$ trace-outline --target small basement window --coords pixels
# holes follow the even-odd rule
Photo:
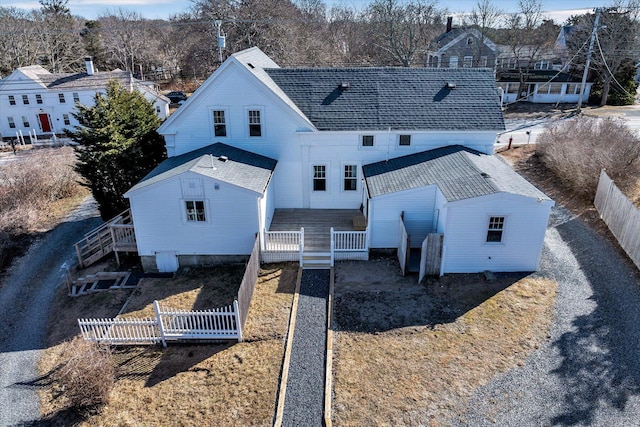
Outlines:
[[[491,243],[498,243],[502,242],[504,227],[505,217],[490,217],[487,235],[486,242]]]
[[[187,221],[194,222],[202,222],[206,221],[204,201],[199,201],[189,200],[185,202],[186,211],[187,217]]]

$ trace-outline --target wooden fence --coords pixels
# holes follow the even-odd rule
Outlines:
[[[237,300],[240,313],[240,319],[241,329],[244,330],[252,297],[257,283],[260,270],[260,242],[258,236],[256,239],[255,244],[246,267],[242,282],[238,291]]]
[[[242,331],[237,299],[231,305],[211,310],[186,311],[162,307],[154,300],[154,306],[156,317],[143,319],[131,318],[97,319],[77,319],[83,338],[86,340],[115,345],[127,344],[131,345],[150,344],[162,343],[165,347],[167,340],[214,339],[234,339],[242,342]]]
[[[594,202],[596,208],[602,218],[618,241],[620,245],[625,251],[637,267],[640,268],[640,210],[619,190],[615,184],[603,170],[600,175],[597,192]]]

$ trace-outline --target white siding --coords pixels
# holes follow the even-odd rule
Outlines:
[[[399,222],[401,213],[405,211],[405,224],[407,231],[411,236],[412,247],[419,247],[427,234],[432,231],[434,220],[434,206],[437,189],[436,185],[417,189],[404,191],[374,198],[369,201],[369,211],[370,215],[369,224],[371,224],[370,243],[370,248],[392,248],[397,247],[399,238]]]
[[[258,194],[189,172],[136,191],[129,197],[140,256],[148,256],[163,251],[175,251],[177,255],[245,255],[250,254],[258,231]],[[206,222],[188,222],[186,218],[180,178],[203,179],[206,215]],[[215,189],[217,183],[219,190]]]
[[[537,269],[552,202],[547,201],[539,203],[534,199],[508,194],[496,194],[447,204],[446,225],[444,232],[444,246],[443,273],[472,273],[487,270],[499,272],[504,271],[533,271]],[[505,216],[505,224],[501,243],[486,243],[488,224],[490,216]]]

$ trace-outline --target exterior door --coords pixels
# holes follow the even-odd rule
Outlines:
[[[177,256],[175,251],[160,251],[156,253],[156,265],[159,272],[174,272],[178,270],[179,265]]]
[[[38,117],[42,131],[42,132],[46,133],[51,132],[51,124],[49,115],[46,113],[40,113],[39,112]]]

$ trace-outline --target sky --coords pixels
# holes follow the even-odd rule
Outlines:
[[[187,10],[192,3],[188,0],[69,0],[68,6],[73,14],[89,19],[94,19],[105,12],[119,8],[136,11],[146,18],[151,19],[166,19],[170,16]],[[596,7],[610,5],[612,0],[543,0],[543,7],[549,18],[561,23],[571,15],[583,13],[590,11]],[[447,7],[453,14],[458,13],[470,12],[477,3],[477,0],[439,0],[439,5]],[[15,7],[25,9],[32,9],[41,7],[36,0],[0,0],[0,7]],[[493,4],[506,12],[513,12],[517,11],[518,0],[492,0]],[[359,7],[368,4],[371,0],[325,0],[325,4],[344,4]]]

